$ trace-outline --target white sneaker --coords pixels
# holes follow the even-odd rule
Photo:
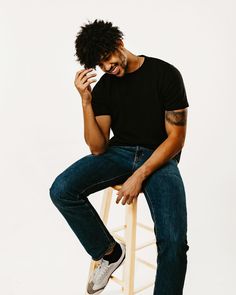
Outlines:
[[[98,265],[93,271],[90,277],[89,281],[87,285],[87,294],[91,294],[95,295],[99,294],[103,291],[107,284],[109,280],[111,275],[123,262],[125,258],[126,249],[125,244],[121,243],[120,244],[122,251],[121,257],[116,262],[109,264],[109,261],[106,260],[102,258],[100,263]]]

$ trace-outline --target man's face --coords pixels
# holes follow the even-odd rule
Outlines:
[[[126,72],[127,68],[127,57],[124,52],[118,49],[102,58],[99,63],[98,65],[102,70],[103,71],[109,74],[114,75],[118,77],[122,77]]]

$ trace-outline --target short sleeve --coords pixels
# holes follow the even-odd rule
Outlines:
[[[102,115],[110,115],[110,112],[108,102],[108,79],[106,79],[104,75],[103,75],[95,85],[92,90],[92,100],[91,102],[94,113],[95,116]]]
[[[174,66],[170,64],[169,65],[168,69],[166,69],[164,74],[163,77],[161,88],[161,93],[165,111],[166,110],[172,110],[185,108],[189,106],[184,83],[182,76],[179,70]]]

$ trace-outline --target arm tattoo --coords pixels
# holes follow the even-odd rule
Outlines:
[[[181,126],[185,126],[186,124],[187,115],[186,110],[182,110],[184,111],[166,111],[165,118],[170,124]]]

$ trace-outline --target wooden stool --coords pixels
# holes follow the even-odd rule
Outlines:
[[[109,280],[112,280],[121,286],[122,294],[128,295],[132,295],[142,291],[147,288],[154,285],[154,281],[151,282],[139,288],[134,289],[135,262],[135,259],[156,271],[157,266],[146,261],[136,256],[136,251],[156,243],[156,239],[146,242],[141,245],[137,247],[136,244],[136,226],[139,226],[149,231],[153,232],[153,228],[144,224],[137,222],[137,202],[138,198],[134,198],[131,204],[125,204],[125,224],[109,230],[109,231],[115,239],[125,244],[126,246],[126,257],[123,264],[122,280],[116,277],[112,274]],[[117,190],[118,192],[122,185],[122,184],[109,187],[104,190],[100,216],[103,221],[105,225],[107,225],[109,213],[113,190]],[[89,279],[91,273],[96,266],[97,266],[98,262],[91,259],[88,278]],[[121,230],[125,230],[125,239],[116,233]]]

